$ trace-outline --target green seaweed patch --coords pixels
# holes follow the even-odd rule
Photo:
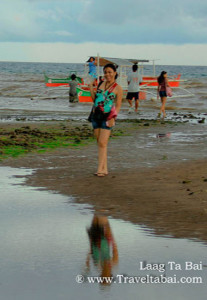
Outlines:
[[[1,161],[3,158],[14,157],[14,158],[24,154],[28,153],[28,150],[20,146],[9,146],[5,147],[2,151],[1,149],[0,156]]]
[[[1,160],[5,158],[12,157],[17,157],[26,153],[35,151],[39,153],[58,148],[63,147],[77,147],[86,145],[90,143],[94,140],[92,131],[89,127],[85,126],[74,127],[62,125],[57,126],[43,126],[39,128],[32,128],[29,126],[24,126],[19,128],[9,129],[5,129],[0,131],[0,149],[1,147],[0,156]]]
[[[111,137],[114,137],[127,136],[131,134],[128,132],[123,131],[125,130],[118,129],[117,130],[113,130],[111,133]],[[128,128],[126,129],[130,130],[130,128]]]

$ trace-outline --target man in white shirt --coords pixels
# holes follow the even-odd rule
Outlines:
[[[142,77],[138,74],[138,68],[137,64],[134,64],[132,67],[132,71],[130,75],[128,77],[128,91],[126,99],[127,99],[130,106],[129,110],[129,114],[133,109],[133,105],[132,103],[133,97],[135,100],[135,112],[138,112],[139,102],[139,93],[140,89],[139,85],[142,81]]]

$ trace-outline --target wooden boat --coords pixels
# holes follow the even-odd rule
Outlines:
[[[143,73],[144,66],[142,64],[150,62],[149,60],[137,59],[132,59],[112,58],[96,56],[97,66],[97,73],[98,79],[101,74],[99,72],[99,67],[102,67],[109,63],[118,65],[118,75],[119,75],[117,80],[118,84],[122,86],[125,96],[128,88],[127,76],[129,68],[131,72],[132,65],[136,63],[138,65],[142,79],[140,95],[140,100],[145,100],[147,94],[153,97],[151,98],[156,98],[158,82],[157,81],[157,77],[155,74],[155,66],[153,61],[153,76],[145,76]],[[92,100],[89,89],[88,85],[84,85],[84,80],[83,78],[87,79],[88,75],[88,68],[85,64],[85,74],[82,78],[76,75],[79,86],[77,87],[77,91],[79,102],[83,103],[84,102],[92,102]],[[69,86],[68,82],[71,80],[71,75],[76,73],[76,71],[71,71],[71,74],[66,78],[51,78],[44,74],[45,78],[45,82],[46,86],[51,87],[65,86]],[[176,94],[173,90],[174,97],[179,97],[194,96],[190,92],[182,88],[179,88],[181,79],[181,74],[176,75],[178,76],[168,77],[170,87],[179,89],[181,91],[185,94]]]
[[[69,86],[69,82],[71,79],[71,75],[74,74],[75,74],[75,72],[71,72],[71,73],[68,77],[64,78],[54,78],[48,77],[45,73],[44,75],[45,81],[45,85],[49,87],[67,86]],[[77,81],[81,84],[83,84],[83,79],[81,77],[77,76],[76,78],[76,82]]]
[[[77,86],[77,90],[78,98],[80,103],[89,103],[94,101],[92,100],[89,88],[85,86],[81,86],[81,84],[78,88]],[[144,91],[140,91],[139,94],[139,100],[145,100],[146,98],[146,92]],[[127,90],[124,90],[124,96],[126,96],[127,92]]]
[[[81,86],[80,88],[80,86],[76,88],[78,96],[79,102],[82,103],[93,102],[93,100],[92,100],[90,91],[88,87]]]
[[[148,63],[149,61],[150,60],[136,59],[127,59],[115,58],[101,57],[97,56],[96,58],[97,64],[97,73],[98,79],[100,75],[99,72],[99,67],[102,67],[109,63],[115,64],[118,65],[118,73],[119,75],[117,81],[122,87],[124,92],[124,96],[126,96],[128,87],[127,76],[127,69],[131,69],[133,64],[139,64]],[[157,77],[155,74],[152,76],[144,76],[143,74],[143,70],[141,67],[142,75],[141,73],[143,82],[140,84],[141,88],[139,95],[140,100],[145,100],[146,98],[147,90],[150,89],[156,88],[158,86]],[[78,86],[77,90],[79,102],[92,102],[92,98],[91,98],[89,89],[85,84]],[[180,80],[181,74],[177,74],[179,75],[169,78],[169,83],[171,87],[178,87],[180,83]],[[85,72],[87,72],[87,68],[85,68]],[[155,72],[155,66],[154,68],[154,74]]]
[[[157,77],[155,76],[150,76],[152,77],[147,76],[143,76],[143,80],[141,84],[140,84],[141,86],[150,87],[156,87],[158,86]],[[180,83],[180,80],[181,74],[177,74],[179,75],[172,77],[174,78],[168,78],[169,85],[172,87],[179,87]]]

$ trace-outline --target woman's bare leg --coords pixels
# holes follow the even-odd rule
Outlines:
[[[111,132],[110,130],[104,129],[100,129],[100,131],[98,135],[97,134],[98,150],[98,166],[97,173],[100,174],[108,174],[107,161],[107,148],[108,142]],[[96,136],[96,133],[95,134]]]
[[[94,135],[97,140],[98,143],[99,134],[100,136],[100,130],[101,130],[99,127],[98,129],[94,129]]]
[[[98,129],[94,129],[94,135],[97,141],[97,145],[98,143],[100,132],[101,129],[99,127]],[[97,175],[97,171],[96,173],[93,175]]]
[[[163,113],[163,117],[166,117],[165,106],[167,98],[168,97],[162,97],[161,100],[162,105],[161,106],[160,110],[160,114]]]

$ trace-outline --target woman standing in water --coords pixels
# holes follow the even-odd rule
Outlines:
[[[92,125],[94,130],[94,134],[97,140],[98,146],[98,166],[97,173],[93,174],[99,177],[103,177],[108,174],[107,161],[107,147],[112,128],[115,124],[115,119],[121,107],[123,92],[121,87],[115,82],[118,76],[115,64],[108,64],[104,66],[104,81],[100,85],[95,94],[93,84],[90,84],[90,88],[91,96],[94,102],[93,108],[93,112],[91,117]]]
[[[163,118],[167,117],[166,116],[165,108],[167,97],[167,95],[166,88],[170,86],[169,85],[167,77],[167,73],[166,71],[162,71],[160,75],[157,80],[158,80],[158,88],[157,93],[157,97],[158,99],[160,95],[162,106],[161,104],[160,112],[158,114],[158,118],[162,117],[161,116],[161,114],[163,114]]]

